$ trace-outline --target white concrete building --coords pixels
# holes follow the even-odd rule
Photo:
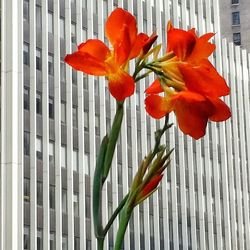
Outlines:
[[[71,250],[96,249],[96,243],[91,222],[91,191],[95,160],[101,139],[109,128],[115,112],[115,102],[109,95],[104,78],[88,77],[79,72],[75,72],[63,62],[65,54],[75,50],[77,44],[89,38],[97,37],[104,40],[104,24],[107,16],[117,5],[126,8],[137,17],[139,31],[150,33],[155,29],[159,35],[158,42],[166,43],[165,33],[167,20],[171,19],[175,26],[185,28],[196,27],[200,34],[213,31],[217,33],[214,39],[217,48],[212,60],[219,72],[223,74],[231,88],[231,96],[224,99],[232,110],[232,119],[224,123],[208,125],[206,136],[197,142],[183,135],[175,124],[163,140],[175,147],[171,167],[167,170],[159,191],[134,211],[133,219],[129,225],[124,244],[124,250],[153,249],[248,249],[250,245],[249,201],[250,191],[250,174],[249,71],[250,56],[243,50],[220,38],[220,33],[218,0],[158,0],[152,1],[130,0],[1,0],[1,141],[0,250]],[[154,141],[154,130],[160,125],[147,116],[144,107],[144,91],[146,86],[154,80],[152,75],[138,86],[135,94],[126,101],[126,108],[122,131],[113,163],[112,173],[103,191],[103,218],[105,222],[128,191],[130,183],[140,161],[148,151]],[[112,249],[118,224],[116,220],[105,242],[105,249]]]

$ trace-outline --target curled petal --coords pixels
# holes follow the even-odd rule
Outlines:
[[[218,98],[208,98],[212,104],[214,108],[214,113],[208,118],[212,121],[218,122],[227,120],[227,119],[231,117],[231,113],[230,109],[223,101]]]
[[[215,44],[208,42],[209,39],[214,36],[214,33],[207,33],[197,39],[194,47],[192,51],[192,52],[188,58],[188,62],[190,62],[197,65],[203,59],[207,59],[212,53],[215,49]]]
[[[105,30],[106,35],[109,40],[115,48],[115,44],[120,43],[120,38],[121,38],[124,27],[125,26],[129,27],[128,38],[131,42],[132,45],[136,39],[137,34],[137,30],[136,21],[135,17],[132,15],[127,11],[121,8],[116,8],[111,14],[108,18],[106,23]]]
[[[173,51],[178,58],[179,58],[179,60],[185,61],[186,59],[191,53],[195,45],[196,41],[196,39],[194,35],[190,32],[189,32],[179,29],[172,28],[168,31],[167,36],[167,52]]]
[[[170,112],[171,112],[171,104],[166,98],[156,95],[150,95],[146,97],[145,102],[145,106],[147,113],[151,116],[156,119],[159,119],[165,116]]]
[[[153,44],[156,40],[158,36],[154,31],[153,33],[147,40],[143,47],[143,53],[144,55],[149,51]]]
[[[141,34],[138,34],[135,42],[130,53],[129,58],[132,59],[138,56],[140,53],[144,45],[145,45],[149,38],[146,34],[142,33],[139,33]]]
[[[218,73],[211,63],[207,60],[203,60],[200,65],[201,66],[194,67],[188,64],[181,64],[180,63],[179,68],[182,74],[184,82],[185,82],[187,88],[191,91],[193,91],[201,94],[206,96],[215,97],[225,96],[229,94],[230,90],[226,83],[225,79],[218,74]]]
[[[134,79],[127,73],[124,71],[120,69],[119,71],[114,74],[108,75],[109,84],[109,88],[111,95],[119,101],[123,101],[125,98],[130,96],[134,93],[135,87]]]
[[[179,126],[182,132],[189,135],[195,139],[198,139],[204,136],[208,119],[208,117],[214,112],[213,106],[208,100],[207,98],[201,95],[188,91],[183,91],[174,97],[175,100],[173,100],[174,104],[174,111],[176,115]]]
[[[163,92],[163,90],[161,86],[160,82],[157,78],[145,91],[146,94],[157,94]]]
[[[106,59],[110,56],[110,52],[107,46],[102,42],[96,39],[92,40],[88,40],[86,43],[82,43],[78,48],[78,51],[75,52],[66,56],[64,60],[75,69],[83,72],[89,74],[99,76],[106,75],[107,73],[107,66],[105,62]]]

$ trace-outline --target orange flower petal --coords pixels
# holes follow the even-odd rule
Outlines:
[[[175,100],[173,100],[174,104],[174,111],[176,115],[179,126],[182,132],[189,135],[195,139],[198,139],[204,136],[208,119],[208,118],[213,111],[213,107],[209,101],[203,96],[192,92],[187,91],[183,91],[174,97]]]
[[[121,70],[120,71],[114,74],[112,74],[108,76],[109,84],[109,88],[111,95],[119,101],[123,101],[125,98],[130,96],[134,93],[135,87],[134,79],[128,74],[125,71]]]
[[[219,121],[224,121],[231,117],[231,112],[229,107],[221,100],[217,98],[208,98],[213,105],[214,107],[214,111],[213,115],[209,116],[209,119],[212,121],[221,122]]]
[[[163,90],[161,86],[160,82],[157,78],[145,91],[146,94],[157,94],[163,92]]]
[[[224,78],[220,76],[216,70],[211,63],[207,60],[203,60],[199,67],[192,67],[191,65],[187,64],[181,64],[180,63],[179,68],[183,76],[183,79],[185,83],[187,88],[192,91],[199,93],[206,96],[215,97],[225,96],[229,94],[230,90],[226,83]]]
[[[150,36],[146,42],[143,47],[143,53],[144,55],[149,51],[153,44],[156,40],[158,36],[154,31],[151,36]]]
[[[128,38],[131,42],[132,45],[136,39],[137,34],[137,30],[136,21],[135,17],[132,15],[127,11],[121,8],[116,8],[111,14],[108,18],[106,22],[105,31],[107,37],[113,46],[115,47],[115,44],[119,43],[123,32],[124,26],[127,26],[129,29]]]
[[[146,196],[152,191],[156,188],[162,179],[163,178],[163,174],[155,176],[154,176],[146,185],[143,189],[139,195],[140,198],[138,199],[140,199]]]
[[[169,52],[173,51],[178,58],[183,61],[187,60],[186,59],[191,53],[195,45],[196,41],[196,39],[194,35],[190,32],[189,32],[179,29],[172,28],[168,31],[167,36],[167,52]]]
[[[215,49],[215,44],[213,44],[207,41],[213,36],[214,36],[214,33],[208,33],[202,36],[197,39],[194,47],[192,51],[192,52],[188,58],[188,62],[198,65],[201,60],[203,59],[207,59],[212,53]]]
[[[146,34],[142,33],[141,33],[139,34],[138,34],[135,42],[130,53],[129,58],[132,59],[138,56],[140,53],[143,47],[147,42],[149,38]]]
[[[159,119],[167,115],[171,110],[170,102],[166,100],[166,98],[156,95],[149,95],[151,96],[147,96],[145,100],[145,108],[148,114],[154,118],[157,119]]]
[[[92,40],[88,40],[86,43],[82,43],[78,48],[78,51],[75,52],[66,56],[64,60],[67,63],[75,69],[83,72],[89,74],[99,76],[106,75],[107,73],[107,67],[105,63],[106,58],[110,56],[110,52],[107,46],[102,42],[96,39]]]

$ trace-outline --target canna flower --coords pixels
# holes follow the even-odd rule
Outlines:
[[[109,49],[103,42],[97,39],[90,39],[78,46],[78,50],[72,54],[66,56],[64,61],[75,69],[94,76],[106,76],[109,82],[109,88],[110,92],[118,101],[122,101],[133,94],[135,89],[135,83],[133,78],[127,72],[129,59],[130,60],[138,56],[152,45],[152,38],[143,33],[137,34],[136,18],[128,12],[120,8],[116,8],[107,19],[105,30],[105,34],[113,48]]]
[[[176,116],[178,124],[182,132],[189,135],[195,139],[199,139],[205,135],[206,127],[208,120],[218,122],[226,120],[231,116],[230,108],[221,100],[217,97],[207,97],[198,93],[189,90],[185,90],[178,92],[166,88],[165,96],[160,96],[153,93],[159,93],[160,89],[158,87],[160,82],[155,80],[153,88],[149,89],[148,93],[151,93],[151,95],[147,96],[145,100],[146,110],[150,116],[154,118],[159,119],[165,116],[173,111]]]
[[[183,83],[187,89],[206,96],[217,97],[228,95],[230,91],[223,77],[220,76],[212,64],[209,62],[208,57],[212,54],[215,49],[215,45],[210,43],[209,39],[214,36],[214,33],[208,33],[200,37],[197,36],[194,29],[187,31],[180,29],[175,29],[172,25],[169,21],[167,31],[167,53],[171,52],[175,53],[175,57],[162,63],[162,70],[174,81]]]

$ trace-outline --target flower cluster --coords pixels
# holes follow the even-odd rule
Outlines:
[[[66,56],[64,61],[75,69],[91,75],[100,76],[104,76],[108,79],[110,94],[118,101],[122,101],[133,94],[135,90],[135,82],[152,72],[156,74],[157,78],[146,90],[145,108],[148,114],[154,118],[159,119],[167,115],[173,111],[176,115],[179,126],[182,131],[196,139],[198,139],[205,135],[206,127],[208,120],[219,122],[228,119],[231,115],[230,108],[219,98],[229,94],[229,89],[223,77],[219,75],[217,71],[209,61],[208,58],[215,49],[215,45],[210,43],[209,39],[215,35],[212,33],[208,33],[202,36],[198,37],[193,29],[186,31],[180,29],[174,28],[169,21],[167,31],[167,49],[166,54],[162,57],[158,59],[159,46],[150,49],[157,38],[156,33],[149,36],[143,33],[138,34],[135,17],[128,12],[120,8],[116,8],[107,19],[105,30],[105,34],[112,46],[111,50],[105,43],[97,39],[90,39],[78,46],[78,50],[72,54]],[[129,74],[129,60],[137,58],[137,62],[133,76]],[[138,74],[143,68],[150,71],[138,78]],[[154,54],[154,59],[151,63],[147,61],[151,54]]]

